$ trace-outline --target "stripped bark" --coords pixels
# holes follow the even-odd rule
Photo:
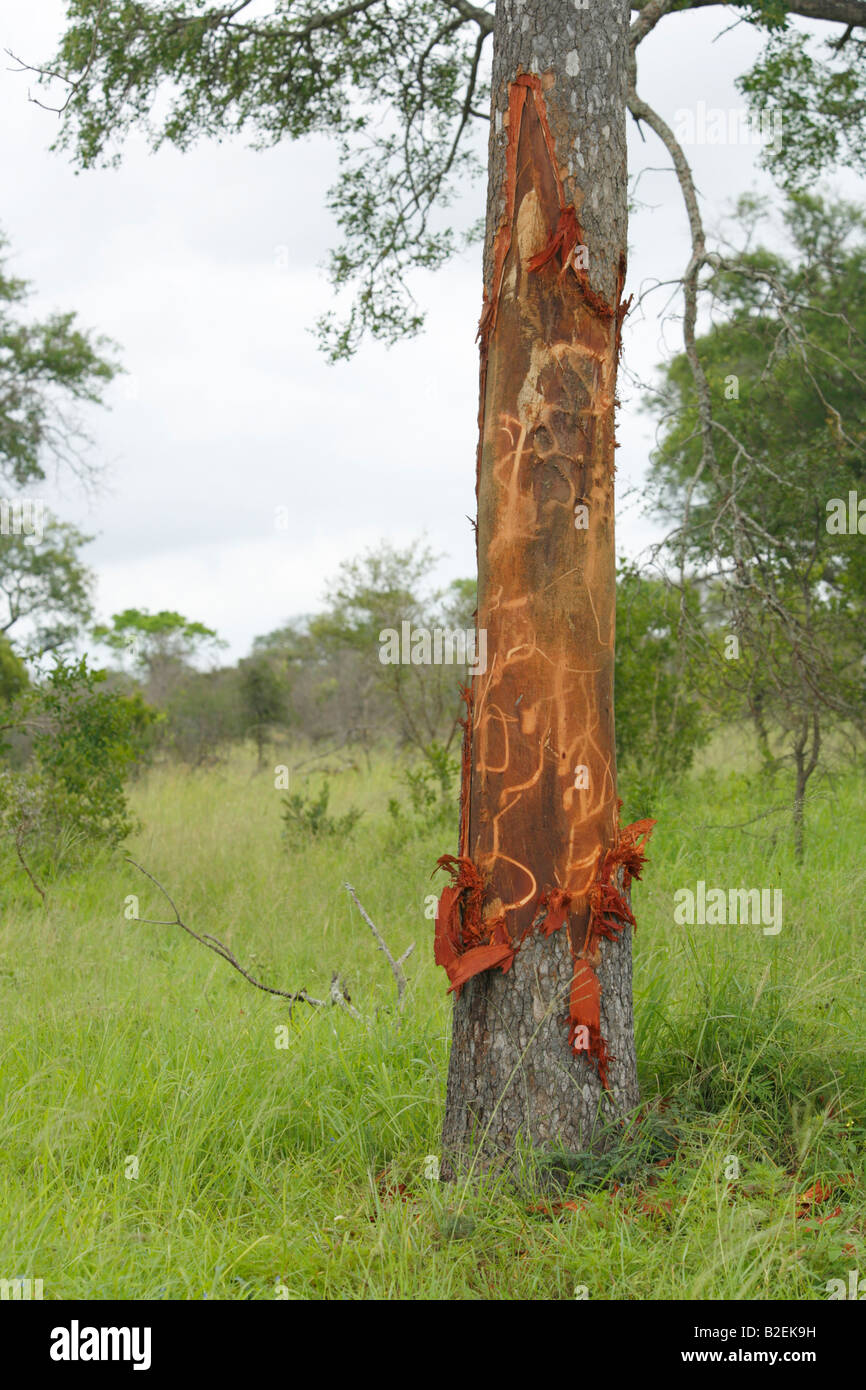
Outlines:
[[[629,6],[624,0],[499,0],[496,10],[484,307],[481,323],[481,383],[478,500],[479,628],[487,629],[488,670],[475,677],[467,711],[459,855],[442,859],[453,880],[441,896],[437,918],[437,960],[447,968],[456,996],[443,1144],[447,1169],[470,1151],[489,1157],[512,1152],[519,1140],[577,1150],[589,1145],[599,1122],[630,1110],[638,1100],[633,1034],[628,881],[637,874],[650,822],[623,833],[618,824],[613,715],[615,588],[614,507],[614,406],[626,248],[626,111]]]

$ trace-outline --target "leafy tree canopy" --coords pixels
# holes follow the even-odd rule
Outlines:
[[[214,630],[197,621],[191,621],[176,611],[164,610],[152,615],[147,609],[130,608],[112,616],[111,626],[99,625],[93,629],[93,637],[118,654],[131,654],[134,665],[151,675],[157,666],[188,661],[206,647],[226,646]]]
[[[337,138],[341,171],[329,197],[343,241],[330,255],[329,274],[335,288],[354,287],[354,299],[344,319],[326,315],[320,322],[321,338],[332,360],[350,356],[365,333],[387,343],[419,330],[424,320],[406,279],[416,268],[437,268],[479,228],[460,235],[444,214],[463,186],[482,172],[486,151],[473,128],[489,119],[489,40],[494,24],[494,0],[273,0],[269,5],[255,0],[67,0],[67,25],[54,58],[40,70],[43,82],[66,82],[58,141],[83,168],[120,159],[122,143],[132,129],[143,129],[155,149],[165,142],[185,150],[198,139],[245,134],[258,148],[320,132]],[[864,108],[859,68],[866,16],[864,0],[744,0],[727,6],[767,34],[767,49],[742,86],[757,107],[782,107],[787,121],[782,153],[765,155],[778,175],[798,178],[852,156],[862,157]],[[635,44],[663,20],[717,0],[645,0],[632,4]],[[806,58],[821,41],[804,37],[792,15],[842,24],[816,58]]]
[[[77,326],[75,313],[56,313],[33,323],[22,317],[22,308],[30,291],[26,282],[11,275],[7,268],[7,241],[0,232],[0,482],[21,488],[44,479],[47,461],[72,468],[76,473],[87,472],[86,449],[89,441],[75,408],[82,403],[102,404],[105,389],[120,369],[112,354],[115,346],[105,337],[89,335]]]
[[[866,393],[866,218],[860,209],[844,202],[826,203],[815,195],[799,194],[790,197],[783,217],[790,249],[781,252],[760,246],[721,263],[710,281],[716,321],[698,343],[713,400],[716,471],[703,470],[693,375],[683,353],[665,369],[662,390],[648,404],[660,416],[661,436],[652,467],[660,504],[678,520],[688,515],[678,541],[693,564],[735,566],[757,560],[791,576],[808,564],[813,579],[866,597],[866,561],[860,536],[827,530],[827,502],[857,489],[866,497]],[[767,214],[766,206],[743,199],[737,221],[751,235]]]
[[[79,549],[90,540],[73,526],[47,517],[40,536],[27,536],[21,533],[0,534],[0,633],[7,634],[24,624],[31,627],[30,644],[39,652],[55,651],[68,644],[92,617],[93,575],[80,559]]]
[[[0,708],[6,705],[27,688],[29,679],[26,668],[21,660],[17,657],[8,641],[0,636]]]

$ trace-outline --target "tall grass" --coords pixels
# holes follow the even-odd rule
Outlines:
[[[444,1099],[450,1008],[445,979],[432,962],[431,867],[456,836],[388,817],[396,770],[383,759],[332,779],[332,810],[363,806],[366,814],[351,839],[285,844],[272,769],[257,774],[251,754],[205,772],[157,769],[135,786],[132,799],[143,826],[128,851],[167,888],[188,926],[223,939],[259,980],[326,999],[333,971],[346,981],[361,1021],[336,1008],[316,1010],[260,993],[175,926],[147,926],[124,915],[137,894],[140,917],[172,918],[156,887],[119,856],[55,873],[44,908],[11,858],[0,866],[0,1007],[3,1023],[0,1104],[0,1276],[43,1278],[46,1298],[572,1298],[585,1285],[591,1298],[824,1298],[826,1280],[866,1267],[863,1151],[866,1132],[866,1032],[864,1028],[862,786],[855,774],[840,776],[811,807],[806,862],[796,867],[785,815],[756,819],[769,807],[767,789],[744,772],[724,777],[713,768],[655,794],[656,829],[643,882],[636,887],[635,1007],[645,1124],[667,1138],[663,1152],[622,1145],[604,1164],[576,1165],[566,1207],[532,1186],[489,1178],[465,1187],[433,1181]],[[782,887],[783,931],[770,937],[757,926],[675,926],[672,894],[700,880],[729,887]],[[343,888],[348,879],[398,955],[413,941],[406,1009],[399,1016],[389,968]],[[815,1205],[797,1200],[818,1181]]]

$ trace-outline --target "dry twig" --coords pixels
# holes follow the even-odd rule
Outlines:
[[[255,979],[238,961],[230,949],[218,939],[208,934],[199,934],[182,921],[176,905],[164,886],[147,870],[127,855],[127,860],[155,885],[164,896],[174,912],[174,918],[170,920],[138,919],[144,925],[178,926],[194,939],[223,958],[251,984],[258,989],[288,1000],[291,1005],[300,1001],[314,1007],[325,1007],[329,1004],[341,1006],[357,1020],[361,1017],[350,1001],[345,987],[336,973],[332,977],[329,1000],[316,999],[303,989],[294,992],[282,990],[265,984]]]
[[[360,902],[352,885],[347,882],[343,885],[354,901],[361,915],[373,934],[379,948],[386,957],[388,961],[395,978],[398,994],[398,1009],[402,1009],[407,982],[402,965],[416,947],[414,941],[396,961],[380,932]]]

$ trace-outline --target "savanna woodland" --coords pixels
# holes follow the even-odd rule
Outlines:
[[[131,158],[192,171],[222,141],[256,164],[284,146],[282,199],[298,231],[327,216],[326,303],[305,346],[335,383],[314,427],[327,435],[365,352],[386,370],[424,331],[430,301],[459,269],[473,271],[478,425],[459,462],[472,517],[445,517],[439,475],[412,457],[438,426],[418,384],[416,435],[400,444],[418,499],[412,536],[389,531],[385,488],[377,542],[343,550],[306,605],[280,584],[278,625],[259,624],[251,589],[246,647],[225,641],[218,581],[205,612],[166,563],[163,587],[113,588],[66,500],[102,497],[120,464],[102,448],[103,418],[126,371],[125,346],[67,304],[52,309],[26,276],[11,212],[0,251],[0,935],[2,1276],[44,1282],[45,1298],[807,1300],[866,1297],[866,1047],[863,937],[866,693],[866,0],[496,0],[56,0],[51,47],[7,46],[6,99],[28,110],[51,168],[75,169],[83,191]],[[632,278],[633,230],[653,244],[647,177],[675,233],[676,274]],[[624,547],[617,539],[619,433],[640,420],[639,513]],[[687,65],[710,93],[717,51],[742,39],[746,62],[718,108],[677,93]],[[316,209],[293,186],[293,160],[326,150],[331,187]],[[426,533],[441,524],[474,531],[475,568],[457,574]],[[285,460],[287,497],[303,490],[308,467],[301,451]],[[630,356],[636,324],[653,326],[647,363]],[[329,524],[348,533],[336,470]],[[257,488],[250,458],[238,463],[237,488]],[[62,235],[62,211],[39,228],[45,244]]]

